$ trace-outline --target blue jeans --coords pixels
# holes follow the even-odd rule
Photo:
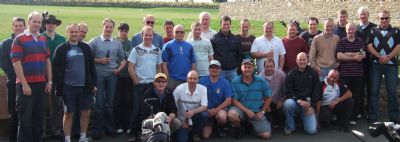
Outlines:
[[[317,132],[317,124],[315,112],[309,116],[306,116],[305,113],[305,109],[292,99],[287,99],[284,103],[283,110],[285,114],[286,118],[285,130],[294,131],[295,129],[295,123],[294,118],[296,113],[300,113],[300,115],[303,121],[304,130],[305,130],[307,134],[316,134]]]
[[[384,74],[385,78],[386,89],[388,97],[388,111],[389,119],[392,121],[398,121],[399,119],[399,112],[397,99],[396,94],[396,90],[398,78],[398,69],[396,65],[387,65],[389,64],[384,65],[376,63],[372,63],[371,66],[370,78],[371,86],[371,90],[370,103],[368,112],[369,120],[372,121],[377,121],[377,120],[379,116],[379,100],[380,88],[382,77]]]
[[[220,75],[229,81],[229,82],[233,82],[232,81],[237,75],[237,69],[235,68],[236,69],[228,70],[221,70],[220,74],[222,74]]]
[[[117,76],[113,75],[115,74],[111,74],[107,76],[97,76],[97,93],[95,97],[95,103],[93,108],[94,112],[94,119],[93,134],[99,134],[101,133],[103,128],[108,132],[114,131],[113,130],[113,113],[112,115],[113,109],[113,98],[117,81]]]
[[[43,141],[41,137],[42,136],[44,115],[45,102],[47,94],[45,92],[45,87],[46,83],[29,83],[31,90],[32,94],[29,96],[23,95],[22,84],[17,84],[17,93],[16,104],[19,121],[17,139],[18,142],[41,142]]]
[[[331,69],[331,68],[324,67],[320,67],[321,75],[320,74],[319,79],[320,81],[324,81],[325,78],[328,74]]]
[[[206,121],[207,121],[208,117],[208,113],[206,112],[201,112],[194,115],[193,115],[192,119],[193,123],[193,127],[192,128],[191,133],[196,134],[200,134],[201,131],[204,126]],[[176,131],[175,130],[176,141],[179,142],[188,142],[189,140],[189,129],[187,128],[181,128]]]

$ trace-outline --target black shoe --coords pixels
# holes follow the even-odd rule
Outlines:
[[[348,127],[339,127],[339,131],[344,131],[342,132],[349,133],[351,131]]]
[[[80,139],[80,134],[78,133],[74,133],[76,134],[72,134],[73,139],[77,139],[76,140]]]
[[[101,136],[99,135],[101,134],[92,134],[91,137],[93,140],[99,140]]]
[[[226,137],[226,133],[225,128],[217,128],[218,133],[221,138],[225,138]]]
[[[111,132],[107,132],[106,135],[113,138],[117,137],[117,135],[116,131],[109,131]]]
[[[51,138],[52,139],[59,140],[63,140],[64,138],[64,136],[60,134],[56,135],[52,135]]]
[[[243,135],[243,131],[242,128],[243,126],[234,128],[235,130],[235,138],[237,139],[241,139]]]

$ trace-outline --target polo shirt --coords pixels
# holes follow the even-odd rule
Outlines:
[[[44,33],[42,34],[46,37],[47,41],[47,44],[50,50],[50,59],[53,59],[54,52],[57,47],[66,41],[66,39],[62,36],[56,33],[54,39],[53,39],[48,35],[46,34],[48,33]]]
[[[200,79],[199,84],[201,84],[207,88],[208,107],[208,109],[216,108],[218,106],[224,102],[225,100],[226,99],[233,96],[232,88],[229,83],[226,79],[220,76],[217,82],[213,83],[210,78],[211,77],[207,76]]]
[[[239,75],[232,80],[233,98],[234,99],[238,101],[247,108],[254,112],[260,112],[263,106],[264,102],[264,100],[272,95],[272,92],[270,87],[268,83],[262,77],[255,75],[253,76],[253,80],[249,83],[251,84],[246,84],[242,79],[242,75]]]
[[[37,37],[28,31],[26,29],[23,34],[16,36],[12,46],[11,53],[10,51],[12,62],[21,61],[23,71],[25,78],[28,83],[42,82],[46,82],[46,61],[50,55],[50,51],[47,45],[46,41],[46,37],[37,33],[38,35]],[[21,80],[17,78],[16,82],[20,84]]]
[[[141,44],[133,48],[129,56],[128,61],[134,64],[135,64],[135,66],[137,78],[140,84],[146,84],[150,83],[154,81],[154,76],[156,75],[157,71],[157,65],[159,65],[162,63],[161,56],[161,49],[153,45],[149,48],[150,47],[145,47]]]
[[[154,32],[153,34],[153,38],[152,43],[153,45],[159,48],[162,48],[164,44],[164,42],[163,37],[158,34]],[[132,44],[132,47],[135,47],[140,44],[143,43],[142,32],[139,32],[137,33],[133,36],[131,40]]]
[[[264,71],[258,74],[263,77],[268,83],[269,84],[272,91],[272,102],[283,101],[284,101],[284,89],[286,76],[284,72],[280,70],[275,69],[273,74],[271,75],[273,76],[267,76]]]
[[[185,41],[178,41],[174,39],[164,45],[162,52],[162,61],[167,63],[168,72],[171,79],[185,81],[186,79],[187,74],[191,69],[192,64],[196,63],[194,52],[192,45]]]
[[[278,69],[279,69],[279,56],[281,55],[285,55],[286,53],[286,52],[285,48],[281,39],[275,36],[274,35],[270,42],[264,35],[255,39],[251,47],[251,51],[249,52],[253,53],[257,52],[264,53],[270,52],[270,50],[273,50],[274,52],[274,56],[275,68]],[[258,71],[259,72],[263,72],[264,70],[264,60],[265,62],[266,58],[257,58],[257,63],[256,63]]]
[[[177,111],[177,116],[180,120],[184,120],[185,119],[185,115],[184,115],[187,110],[192,110],[200,107],[201,106],[207,106],[208,102],[207,97],[207,88],[201,84],[197,84],[195,90],[193,94],[190,93],[188,83],[184,83],[178,86],[177,86],[173,93],[176,105],[177,105],[178,113]]]
[[[352,76],[363,77],[364,75],[364,65],[363,61],[348,60],[342,61],[340,61],[339,72],[341,77],[346,76]],[[367,52],[365,46],[365,42],[360,38],[356,38],[354,42],[350,42],[346,37],[339,41],[336,51],[337,53],[340,52],[345,54],[346,53],[357,53],[361,54],[361,50]]]

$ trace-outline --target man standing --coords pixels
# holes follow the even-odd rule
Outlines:
[[[321,82],[322,90],[322,96],[320,105],[317,111],[317,115],[320,123],[322,127],[328,127],[332,118],[332,114],[336,115],[339,122],[339,128],[345,132],[350,132],[349,123],[351,116],[353,105],[352,93],[343,82],[339,82],[339,72],[336,70],[331,70],[326,78]]]
[[[346,37],[346,29],[345,27],[348,22],[348,20],[347,22],[348,16],[347,11],[342,9],[337,12],[338,16],[338,23],[334,26],[332,30],[333,34],[334,34],[338,35],[341,40],[343,38]]]
[[[87,34],[88,30],[88,25],[87,27],[86,23],[79,23],[78,26],[79,24],[80,34],[80,41],[84,41],[85,38]]]
[[[57,96],[62,96],[65,108],[64,113],[64,119],[63,124],[65,137],[64,142],[71,142],[70,135],[71,137],[71,129],[74,112],[79,109],[80,115],[80,122],[81,124],[80,131],[81,129],[79,142],[89,142],[88,138],[86,137],[90,114],[90,107],[93,102],[93,94],[96,90],[96,70],[95,70],[93,53],[90,49],[89,45],[83,42],[79,41],[80,37],[80,32],[78,24],[70,24],[67,28],[68,41],[60,45],[55,51],[53,61],[53,67],[55,88]]]
[[[379,23],[378,27],[372,28],[371,37],[368,46],[368,50],[372,57],[371,71],[370,74],[371,90],[370,103],[368,111],[368,118],[370,122],[376,122],[379,117],[379,95],[382,76],[383,74],[385,77],[386,87],[388,98],[388,109],[389,120],[395,123],[400,123],[399,115],[400,115],[398,103],[396,95],[397,94],[398,74],[398,69],[397,56],[400,51],[400,29],[394,28],[390,25],[390,15],[389,11],[384,10],[379,13],[378,18]]]
[[[332,33],[333,21],[332,19],[326,19],[324,23],[324,30],[323,34],[316,35],[312,43],[309,54],[310,62],[311,66],[316,70],[320,77],[320,81],[322,81],[327,75],[330,69],[336,68],[337,66],[335,52],[336,54],[336,47],[339,41],[339,36],[336,35]]]
[[[157,47],[161,49],[162,48],[164,43],[163,41],[163,37],[160,35],[154,32],[153,35],[153,39],[152,44]],[[149,26],[153,28],[154,30],[155,20],[154,16],[150,15],[146,15],[143,19],[143,25],[145,26]],[[132,47],[135,47],[143,42],[142,35],[142,33],[138,32],[133,36],[131,41],[132,43]]]
[[[282,42],[283,42],[285,49],[286,53],[285,57],[285,61],[283,69],[283,71],[288,72],[293,68],[296,67],[296,57],[298,53],[303,52],[308,53],[308,46],[305,40],[301,38],[297,37],[297,32],[298,32],[297,28],[297,24],[293,22],[290,22],[286,25],[288,25],[287,30],[287,37],[283,38]]]
[[[166,43],[173,39],[174,39],[173,29],[175,25],[174,25],[173,21],[168,19],[169,20],[165,20],[163,25],[165,33],[166,33],[166,37],[163,38],[163,42]]]
[[[99,139],[104,129],[107,135],[111,137],[115,137],[117,135],[113,127],[113,101],[117,80],[117,76],[125,65],[125,54],[121,42],[112,37],[113,32],[115,23],[112,19],[106,18],[103,21],[103,31],[101,36],[93,38],[89,43],[89,44],[94,55],[94,59],[96,68],[97,78],[97,90],[95,102],[94,107],[94,127],[92,130],[92,137],[95,139]],[[117,61],[122,61],[119,67]]]
[[[300,37],[306,41],[308,45],[308,49],[310,48],[313,40],[315,36],[322,33],[319,29],[318,31],[318,23],[319,25],[318,19],[314,17],[310,17],[308,23],[308,31],[305,31],[298,36]],[[307,51],[306,53],[308,53]]]
[[[209,63],[212,59],[213,61],[213,53],[214,55],[213,49],[211,43],[208,39],[205,39],[201,38],[201,26],[199,22],[193,22],[191,26],[191,31],[193,35],[193,37],[192,39],[188,39],[187,42],[191,44],[193,47],[194,52],[196,60],[196,69],[199,74],[200,79],[202,77],[208,76],[207,75],[209,74],[208,69]]]
[[[19,121],[17,141],[22,142],[36,141],[37,142],[41,141],[44,115],[44,111],[46,96],[51,91],[53,82],[52,81],[52,73],[50,57],[50,51],[46,43],[46,37],[45,37],[39,33],[43,18],[41,13],[35,11],[29,14],[28,19],[28,29],[23,33],[16,36],[12,45],[11,56],[17,78],[16,77],[17,87],[17,101],[16,108],[18,113]]]
[[[250,52],[251,51],[251,47],[256,37],[253,35],[252,35],[249,33],[250,29],[250,21],[247,19],[245,19],[240,21],[240,33],[236,35],[239,39],[241,44],[241,60],[246,59],[253,59]],[[241,75],[241,70],[239,67],[237,70],[239,75],[240,73]]]
[[[165,74],[169,77],[168,88],[172,90],[173,90],[179,85],[185,82],[187,74],[190,70],[194,70],[196,61],[195,58],[193,46],[187,42],[183,39],[185,34],[184,29],[185,28],[181,25],[179,24],[174,27],[174,35],[175,39],[171,41],[164,45],[162,52],[162,61],[164,62],[162,65],[162,69]]]
[[[25,20],[22,18],[18,17],[14,17],[12,21],[12,30],[13,32],[10,37],[2,41],[2,47],[0,51],[0,64],[1,68],[7,75],[7,85],[8,111],[10,115],[9,128],[9,138],[10,142],[16,142],[17,138],[18,124],[18,115],[16,111],[16,75],[14,70],[12,61],[10,53],[12,46],[13,41],[16,36],[24,32],[25,28]]]
[[[117,129],[117,134],[121,134],[128,129],[131,114],[132,94],[133,90],[133,86],[132,81],[129,75],[128,68],[128,64],[125,63],[123,70],[118,74],[118,78],[114,103],[115,105],[114,109],[115,115],[115,125]],[[117,39],[121,42],[124,52],[125,56],[126,61],[132,49],[131,45],[131,41],[128,38],[129,29],[129,25],[126,23],[120,23],[118,27],[117,26],[118,31],[118,35]],[[117,61],[120,65],[123,61]]]
[[[281,39],[273,35],[274,31],[274,26],[273,22],[265,22],[263,26],[264,30],[264,35],[261,36],[255,39],[255,40],[251,47],[251,53],[253,57],[257,59],[257,67],[258,73],[260,73],[264,71],[264,64],[263,64],[266,59],[272,59],[274,60],[276,65],[278,65],[274,68],[282,70],[285,62],[285,57],[284,57],[286,53],[285,48],[283,44]]]
[[[234,105],[229,109],[228,114],[228,119],[231,124],[235,127],[236,131],[236,138],[241,139],[244,128],[245,127],[240,125],[244,121],[248,121],[253,127],[258,137],[262,139],[266,139],[270,138],[271,134],[271,129],[270,122],[266,119],[265,114],[266,112],[270,112],[271,110],[269,106],[271,101],[270,95],[272,94],[271,89],[266,81],[261,77],[253,74],[254,72],[254,65],[251,59],[244,59],[241,66],[242,71],[242,75],[237,76],[232,82],[233,95],[233,99],[232,103]]]
[[[177,116],[182,122],[181,128],[176,131],[176,142],[185,142],[189,141],[189,136],[192,132],[193,141],[197,142],[200,141],[199,133],[200,133],[204,125],[204,124],[208,117],[207,108],[208,103],[207,96],[207,89],[204,85],[198,84],[198,75],[196,71],[193,70],[188,73],[187,78],[187,82],[180,85],[176,88],[174,92],[174,96],[178,112]]]
[[[304,129],[307,134],[317,134],[317,123],[315,111],[317,108],[317,102],[320,101],[320,83],[317,72],[312,68],[308,65],[308,61],[306,53],[302,52],[298,54],[296,59],[297,67],[294,68],[289,72],[285,82],[287,91],[286,96],[287,100],[284,102],[283,109],[286,118],[286,122],[284,130],[285,134],[288,135],[292,133],[295,129],[295,120],[294,122],[295,113],[299,113],[303,121]]]
[[[44,120],[45,127],[44,129],[45,137],[47,133],[51,138],[60,139],[62,139],[63,125],[62,126],[63,112],[63,104],[61,96],[56,96],[53,91],[49,97],[50,97],[49,101],[47,105],[49,109],[48,110],[46,109],[48,112],[46,120]],[[47,44],[50,50],[50,59],[53,59],[54,52],[58,46],[65,42],[66,40],[64,37],[56,33],[56,29],[60,24],[61,26],[62,21],[58,19],[53,15],[48,15],[43,21],[44,26],[45,24],[46,29],[45,33],[42,34],[46,37]]]
[[[241,60],[241,46],[239,38],[231,33],[230,26],[231,28],[231,20],[229,16],[223,16],[221,20],[220,19],[220,24],[221,28],[219,32],[212,37],[211,42],[213,47],[214,55],[214,59],[220,61],[221,63],[221,69],[222,67],[221,75],[230,82],[234,79],[233,78],[237,76],[237,68],[240,64]]]
[[[365,93],[363,88],[362,91],[360,98],[362,98],[360,104],[360,108],[359,113],[356,117],[361,118],[364,114],[364,116],[367,114],[366,109],[368,108],[369,104],[369,100],[371,92],[370,76],[371,58],[370,54],[371,53],[367,52],[366,53],[363,63],[364,61],[364,80],[365,84],[364,85],[366,89],[366,93]],[[364,7],[360,7],[357,11],[360,20],[359,22],[356,26],[357,31],[356,36],[362,39],[363,39],[366,44],[370,41],[371,35],[371,30],[372,28],[377,26],[376,24],[369,21],[369,11],[367,7],[363,6]],[[367,99],[366,106],[364,100],[366,94]]]
[[[265,60],[264,65],[265,71],[260,73],[259,75],[263,77],[268,83],[272,91],[270,107],[271,108],[271,112],[269,116],[271,119],[271,123],[275,126],[279,126],[283,124],[284,120],[283,107],[283,103],[285,99],[284,93],[285,81],[286,76],[284,72],[275,68],[275,63],[272,59],[269,59]]]
[[[133,90],[134,92],[131,105],[132,110],[132,114],[130,117],[130,122],[129,127],[132,131],[131,135],[132,139],[140,138],[141,130],[141,124],[142,120],[140,117],[140,111],[142,111],[144,104],[144,100],[145,96],[144,91],[152,87],[152,83],[156,74],[161,71],[161,66],[162,62],[161,57],[161,49],[153,45],[152,43],[154,35],[153,29],[149,26],[145,26],[142,30],[143,43],[133,48],[128,58],[129,64],[128,71],[129,69],[129,74],[132,80],[134,89]]]
[[[206,39],[211,40],[211,39],[217,32],[210,27],[211,19],[210,13],[206,12],[201,12],[199,15],[199,21],[201,24],[201,38],[202,38]],[[193,35],[193,34],[194,33],[190,32],[187,39],[191,39]]]
[[[232,99],[231,100],[232,94],[232,89],[228,81],[220,76],[220,72],[221,66],[218,60],[211,60],[209,68],[209,76],[204,77],[200,79],[200,84],[204,85],[207,89],[208,107],[207,111],[209,117],[202,131],[202,136],[205,140],[211,136],[214,124],[216,123],[216,125],[218,132],[221,137],[226,137],[225,130],[227,122],[227,112],[226,110],[228,106],[230,106]]]

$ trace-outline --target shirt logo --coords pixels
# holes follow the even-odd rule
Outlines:
[[[216,94],[220,94],[221,91],[220,90],[222,89],[218,88],[216,90]]]

